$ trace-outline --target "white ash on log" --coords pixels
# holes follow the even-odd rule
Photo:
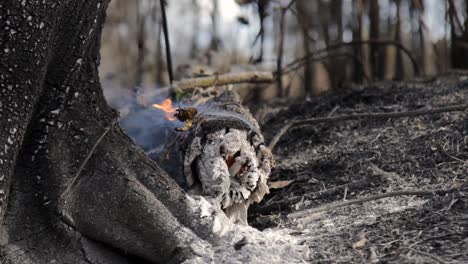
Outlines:
[[[168,142],[167,147],[151,152],[150,156],[154,159],[180,183],[190,194],[201,195],[223,210],[232,222],[247,225],[247,210],[252,203],[261,201],[264,195],[269,192],[267,182],[273,163],[273,157],[270,150],[264,145],[264,140],[257,122],[246,108],[242,106],[237,94],[231,91],[227,91],[215,98],[211,99],[198,108],[198,113],[193,117],[191,127],[186,131],[174,131],[175,138],[174,142]]]

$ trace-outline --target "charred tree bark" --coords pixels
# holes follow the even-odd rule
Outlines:
[[[0,225],[0,263],[141,263],[145,261],[156,263],[178,262],[196,255],[196,247],[215,240],[210,219],[202,219],[188,204],[188,199],[183,190],[137,147],[131,141],[116,123],[117,113],[106,104],[100,85],[98,74],[100,35],[108,0],[28,1],[5,0],[0,3],[0,20],[5,30],[1,30],[0,85]]]

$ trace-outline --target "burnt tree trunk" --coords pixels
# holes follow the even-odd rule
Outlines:
[[[330,2],[331,19],[333,20],[334,27],[336,27],[336,31],[332,32],[333,45],[338,44],[343,42],[343,35],[344,31],[343,26],[343,0],[334,0]],[[330,77],[332,84],[332,88],[341,88],[345,82],[346,76],[346,63],[339,58],[330,61],[330,67],[333,71]]]
[[[301,30],[302,44],[304,49],[304,53],[305,57],[303,79],[304,77],[304,91],[310,95],[314,93],[313,84],[314,72],[313,68],[313,64],[311,60],[312,47],[311,46],[313,41],[309,33],[309,31],[313,28],[313,24],[311,22],[311,17],[313,17],[311,2],[305,1],[296,1],[296,8],[298,11],[297,19]]]
[[[192,4],[191,2],[193,12],[194,12],[192,23],[192,32],[190,48],[190,58],[192,59],[196,59],[197,55],[200,51],[199,52],[199,47],[197,39],[197,35],[196,32],[200,32],[201,9],[197,0],[192,0]]]
[[[189,205],[184,191],[128,138],[116,122],[118,114],[106,104],[100,85],[98,74],[100,35],[108,0],[25,1],[5,0],[0,3],[0,23],[2,27],[0,34],[0,143],[0,263],[162,263],[179,262],[195,255],[194,245],[206,244],[217,239],[211,234],[212,226],[210,219],[202,219]]]
[[[464,69],[468,68],[468,53],[467,49],[468,35],[468,16],[463,23],[460,19],[459,21],[457,9],[453,0],[448,1],[449,5],[450,31],[451,39],[450,56],[453,69],[454,68]],[[465,12],[468,11],[468,1],[465,1],[463,7],[464,5]]]
[[[165,84],[163,74],[165,72],[165,68],[163,56],[162,43],[161,44],[163,31],[162,28],[162,24],[161,20],[162,20],[157,1],[153,4],[153,22],[156,27],[156,37],[155,60],[155,84],[160,85],[161,85]]]
[[[380,10],[378,1],[369,1],[369,12],[370,34],[370,40],[376,40],[380,39]],[[379,59],[381,55],[380,48],[378,44],[370,44],[370,66],[372,73],[372,79],[382,79],[383,77],[382,65]]]
[[[402,38],[401,17],[401,0],[395,0],[396,6],[396,15],[395,36],[395,42],[400,43],[402,42]],[[399,48],[396,52],[395,74],[395,79],[399,80],[403,79],[405,74],[404,69],[404,63],[401,50]]]
[[[362,0],[353,0],[352,5],[352,15],[353,19],[352,28],[352,37],[353,41],[362,41],[362,17],[363,13],[362,8]],[[353,51],[356,56],[353,61],[353,81],[357,83],[362,82],[364,73],[364,68],[363,70],[362,63],[358,60],[363,60],[362,46],[358,45],[353,46]]]
[[[211,18],[212,34],[210,44],[210,49],[215,51],[219,51],[221,42],[219,35],[218,29],[219,17],[219,5],[218,0],[212,0],[212,3],[213,7],[211,13]]]
[[[137,28],[138,26],[136,39],[137,55],[136,68],[134,89],[137,90],[141,87],[143,83],[144,73],[144,67],[146,52],[145,42],[146,40],[145,24],[146,22],[146,12],[142,14],[141,8],[142,10],[140,1],[137,1],[136,16],[137,24]]]

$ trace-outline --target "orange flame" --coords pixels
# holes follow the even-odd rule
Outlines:
[[[152,106],[165,112],[166,113],[165,116],[169,121],[174,121],[175,119],[173,115],[172,114],[176,112],[176,107],[175,109],[172,105],[172,100],[168,98],[169,99],[165,99],[161,104],[152,104]]]

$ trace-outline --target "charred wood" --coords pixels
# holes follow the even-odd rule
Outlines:
[[[268,193],[267,179],[273,165],[273,158],[270,150],[266,147],[257,122],[246,108],[241,105],[237,94],[228,91],[198,107],[198,112],[191,121],[191,126],[187,131],[173,130],[174,141],[168,143],[167,147],[159,148],[150,152],[150,157],[159,162],[164,169],[170,172],[177,181],[182,186],[191,194],[203,195],[224,210],[233,222],[247,224],[247,209],[251,203],[258,202]]]

